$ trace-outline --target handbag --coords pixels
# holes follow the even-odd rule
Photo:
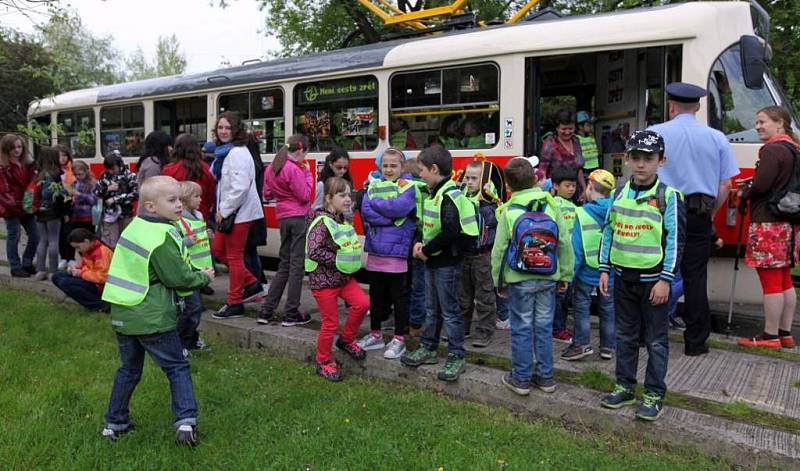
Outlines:
[[[217,227],[217,231],[224,234],[230,234],[233,230],[238,210],[230,215],[224,218],[218,223]]]

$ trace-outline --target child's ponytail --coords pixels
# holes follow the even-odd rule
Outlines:
[[[272,162],[271,166],[273,173],[277,176],[281,171],[290,155],[288,154],[300,151],[308,151],[308,139],[303,135],[297,134],[289,137],[286,144],[278,151]]]

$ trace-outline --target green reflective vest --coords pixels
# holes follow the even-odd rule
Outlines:
[[[462,147],[461,141],[457,137],[453,136],[440,136],[439,139],[443,146],[448,149],[458,149]]]
[[[379,199],[393,199],[398,197],[407,191],[415,189],[415,185],[410,181],[403,179],[398,179],[397,181],[381,180],[370,183],[367,194],[370,200]],[[394,225],[398,227],[403,225],[406,220],[406,217],[402,217],[394,220]]]
[[[554,198],[562,213],[562,215],[567,231],[571,235],[575,224],[576,212],[576,205],[569,200],[559,196],[555,196]]]
[[[599,269],[599,255],[602,237],[603,225],[598,223],[583,207],[577,207],[576,212],[577,222],[579,226],[581,234],[582,246],[586,263],[590,268]]]
[[[391,134],[391,140],[390,138],[391,147],[400,150],[404,150],[406,149],[408,134],[408,130],[402,128],[402,130],[395,132]]]
[[[477,236],[479,233],[475,205],[462,193],[458,189],[456,185],[453,181],[449,180],[431,197],[424,200],[423,209],[423,244],[426,244],[435,238],[441,231],[441,204],[444,197],[450,198],[454,203],[458,211],[461,229],[462,233],[472,236]],[[442,252],[437,252],[431,255],[437,255]]]
[[[414,184],[415,192],[416,208],[417,230],[422,231],[423,223],[423,218],[424,202],[430,195],[430,193],[426,183],[423,181],[414,179],[412,182]]]
[[[338,271],[347,274],[352,274],[358,271],[361,267],[362,246],[354,229],[349,223],[338,224],[331,216],[317,216],[309,226],[306,235],[305,249],[306,255],[304,264],[306,272],[314,272],[318,267],[318,263],[309,258],[308,236],[314,227],[321,222],[325,225],[337,247],[335,264]]]
[[[610,254],[610,262],[614,265],[627,268],[642,269],[653,268],[663,261],[663,238],[664,230],[662,210],[659,206],[657,191],[661,183],[657,181],[655,185],[649,190],[635,199],[628,198],[630,187],[630,182],[626,183],[613,203],[609,215],[609,222],[612,226],[613,232]],[[665,201],[669,201],[670,196],[678,191],[666,186]]]
[[[173,241],[180,249],[182,255],[186,260],[187,252],[180,234],[176,228],[170,224],[149,222],[136,216],[121,235],[114,252],[102,298],[108,303],[126,306],[133,306],[142,302],[150,289],[149,263],[150,257],[153,251],[164,243],[165,239]]]
[[[194,219],[190,217],[182,217],[179,222],[179,226],[183,237],[194,235],[196,239],[195,243],[187,248],[190,265],[199,270],[213,267],[207,228],[205,221]]]
[[[471,149],[478,149],[486,147],[485,140],[483,134],[475,136],[465,137],[464,142],[464,148]]]
[[[584,169],[589,170],[595,169],[599,167],[599,150],[595,138],[592,136],[583,136],[578,134],[577,137],[581,146],[582,155],[584,159]]]

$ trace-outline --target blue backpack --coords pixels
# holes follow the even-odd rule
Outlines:
[[[503,259],[503,267],[501,267],[501,287],[503,268],[507,266],[514,271],[530,274],[548,276],[554,275],[558,268],[558,252],[559,230],[556,222],[545,211],[547,203],[540,200],[533,200],[527,206],[512,204],[509,208],[516,208],[525,211],[514,223],[509,244]],[[538,208],[534,209],[535,204]]]

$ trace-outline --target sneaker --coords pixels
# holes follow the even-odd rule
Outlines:
[[[614,352],[614,349],[606,347],[601,347],[600,350],[600,358],[604,360],[611,360]]]
[[[402,364],[412,367],[417,367],[424,364],[438,364],[438,352],[434,350],[430,350],[423,345],[419,345],[416,349],[410,352],[407,351],[402,355],[400,360]]]
[[[635,404],[635,397],[633,391],[619,384],[616,384],[613,392],[603,397],[600,403],[602,407],[613,409],[618,409],[622,407]]]
[[[197,343],[196,341],[195,348],[196,350],[207,351],[211,351],[211,350],[210,346],[203,340],[204,339],[198,338]]]
[[[643,400],[640,404],[635,415],[636,418],[648,421],[653,421],[659,418],[663,412],[663,399],[659,395],[645,391],[643,396]]]
[[[738,340],[737,344],[744,347],[762,347],[772,349],[780,350],[782,346],[781,340],[778,338],[770,339],[764,338],[763,333],[758,336],[753,338],[743,338]]]
[[[34,276],[34,279],[37,281],[44,281],[48,279],[48,273],[43,271],[39,271],[41,272],[37,272]]]
[[[549,393],[553,393],[556,388],[555,382],[554,382],[553,378],[543,378],[534,374],[533,381],[534,386],[544,392]]]
[[[498,318],[495,324],[495,328],[498,330],[510,330],[510,319],[502,320]]]
[[[201,293],[202,294],[208,296],[213,295],[215,292],[213,288],[209,285],[207,285],[199,289]]]
[[[257,299],[266,295],[266,292],[263,287],[261,283],[256,282],[244,288],[243,303],[256,302],[259,300]]]
[[[553,330],[553,339],[560,342],[565,343],[572,343],[572,335],[569,329],[563,329],[559,330]]]
[[[364,350],[368,351],[373,350],[378,350],[382,349],[386,347],[382,334],[376,335],[370,332],[363,337],[358,341],[358,345]]]
[[[592,355],[594,352],[590,345],[584,346],[578,345],[573,343],[564,350],[561,355],[561,359],[571,361],[579,360],[585,357]]]
[[[334,382],[338,382],[343,379],[341,374],[338,369],[338,366],[335,361],[332,360],[328,362],[323,364],[316,364],[316,374],[330,381]]]
[[[106,425],[106,427],[102,430],[101,435],[102,437],[114,442],[118,441],[122,435],[126,434],[134,430],[134,423],[129,423],[126,429],[120,430],[115,430]]]
[[[69,263],[69,261],[67,260],[61,260],[58,265],[57,270],[62,271],[64,271],[67,267]]]
[[[503,376],[501,381],[506,387],[515,393],[521,396],[526,396],[530,394],[530,381],[523,381],[515,379],[509,372]]]
[[[346,352],[350,357],[356,360],[363,360],[366,358],[366,354],[365,350],[360,347],[357,342],[345,342],[340,336],[335,343],[336,347],[341,350]]]
[[[685,330],[686,328],[685,322],[684,322],[682,318],[676,316],[674,317],[670,317],[669,320],[669,328],[675,330]]]
[[[459,357],[453,354],[448,354],[446,362],[442,370],[437,375],[439,380],[451,382],[458,380],[460,376],[464,371],[466,362],[463,357]]]
[[[477,333],[475,339],[473,339],[471,343],[473,347],[480,348],[484,348],[488,347],[491,342],[491,336],[487,336],[478,334]]]
[[[211,315],[215,319],[230,319],[234,318],[243,317],[244,313],[244,309],[242,304],[236,304],[230,305],[226,304],[216,312]]]
[[[25,269],[21,268],[10,269],[10,273],[12,277],[23,278],[29,278],[31,275]]]
[[[397,359],[401,357],[406,351],[405,342],[397,338],[393,338],[388,345],[385,351],[383,356],[387,359]]]
[[[179,426],[176,431],[175,439],[176,443],[186,445],[193,447],[198,444],[198,437],[197,430],[196,426],[192,425],[185,424]]]
[[[311,316],[307,314],[299,314],[294,317],[285,316],[281,324],[281,325],[285,327],[289,327],[303,325],[307,324],[311,322]]]
[[[189,360],[191,356],[191,355],[190,351],[186,348],[182,348],[182,355],[185,360]]]
[[[262,325],[266,325],[270,323],[271,321],[271,316],[266,315],[261,313],[257,319],[257,323]]]
[[[25,270],[29,275],[33,275],[37,272],[36,268],[32,265],[25,265],[24,267],[23,265],[23,270]]]
[[[795,346],[795,342],[792,336],[788,336],[780,336],[779,339],[783,348],[794,348]]]

